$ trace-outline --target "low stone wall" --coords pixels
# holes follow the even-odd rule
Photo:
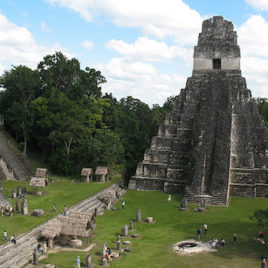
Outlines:
[[[268,192],[268,169],[264,168],[255,168],[251,169],[247,168],[232,168],[231,171],[230,194],[232,196],[238,196],[254,198],[257,197],[265,197]]]
[[[260,183],[247,184],[231,183],[230,186],[230,195],[233,196],[237,196],[253,198],[258,197],[265,197],[268,192],[268,184],[258,184]]]
[[[180,183],[176,183],[175,181],[164,179],[155,178],[155,179],[143,177],[133,176],[129,183],[129,189],[141,190],[158,191],[163,191],[169,193],[183,193],[185,186],[186,185],[182,182]]]
[[[56,218],[57,216],[47,222],[40,225],[28,232],[18,237],[16,245],[10,242],[6,243],[0,247],[0,268],[17,268],[22,266],[29,262],[32,257],[33,250],[37,248],[38,240],[40,238],[40,234],[43,228]],[[98,197],[105,195],[106,192],[112,190],[116,191],[120,191],[120,196],[125,193],[125,190],[121,189],[118,184],[113,184],[91,197],[82,201],[79,203],[71,207],[67,211],[67,215],[72,211],[77,212],[86,210],[85,212],[93,213],[95,206],[103,210],[106,205],[100,201]]]

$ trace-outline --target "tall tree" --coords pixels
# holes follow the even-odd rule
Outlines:
[[[27,153],[27,147],[28,137],[32,123],[31,119],[31,115],[29,111],[29,107],[32,100],[36,98],[40,92],[40,80],[38,72],[34,71],[29,68],[25,66],[19,65],[21,66],[14,67],[9,71],[5,71],[5,73],[1,76],[0,81],[1,86],[5,89],[2,94],[1,101],[1,110],[4,115],[6,123],[13,130],[17,133],[22,133],[24,145],[23,152],[25,156]]]

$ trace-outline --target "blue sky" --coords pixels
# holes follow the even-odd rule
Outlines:
[[[252,90],[253,97],[268,97],[268,0],[227,0],[223,1],[205,0],[89,0],[0,0],[0,74],[12,67],[21,64],[36,68],[37,64],[44,56],[60,50],[68,57],[76,57],[80,62],[83,69],[87,66],[101,70],[107,81],[103,88],[103,92],[110,92],[118,99],[131,95],[151,105],[156,103],[161,104],[170,96],[179,94],[181,88],[184,88],[187,77],[191,76],[193,61],[193,47],[197,42],[198,35],[203,20],[214,15],[221,15],[226,19],[232,21],[238,34],[238,43],[241,49],[241,64],[242,74],[247,80],[248,88]]]

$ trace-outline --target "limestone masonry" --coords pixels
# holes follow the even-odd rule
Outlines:
[[[172,110],[159,128],[157,136],[152,138],[151,148],[145,151],[143,162],[139,163],[136,171],[136,175],[131,178],[129,185],[129,189],[146,190],[154,190],[168,192],[184,192],[189,202],[198,202],[204,198],[207,204],[228,205],[229,195],[237,196],[258,197],[264,196],[268,190],[268,130],[265,126],[261,117],[258,113],[256,105],[251,96],[251,92],[247,87],[245,78],[241,77],[240,64],[240,49],[237,43],[237,35],[233,28],[233,24],[219,16],[203,21],[202,31],[199,35],[198,42],[194,49],[194,66],[192,76],[188,78],[185,89],[181,90],[179,97]]]

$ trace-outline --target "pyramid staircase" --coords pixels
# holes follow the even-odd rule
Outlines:
[[[23,180],[29,179],[32,175],[30,168],[27,165],[24,159],[17,153],[15,149],[11,146],[6,137],[5,131],[0,129],[0,159],[1,163],[0,168],[0,180],[10,179]]]

